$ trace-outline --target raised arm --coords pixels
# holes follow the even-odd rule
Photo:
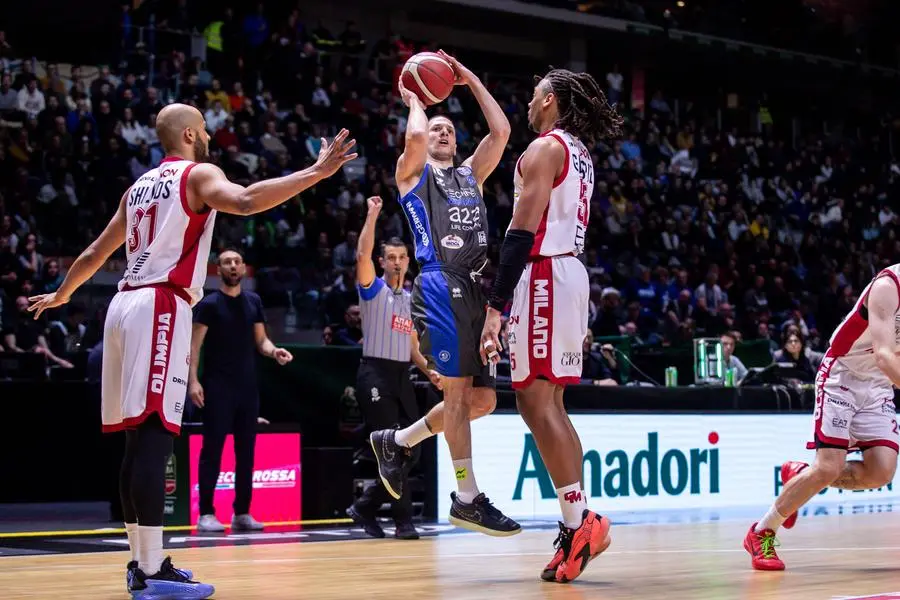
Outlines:
[[[304,170],[281,177],[260,181],[246,187],[228,181],[221,169],[209,163],[199,164],[190,172],[188,186],[190,191],[188,200],[193,211],[201,211],[205,205],[228,214],[247,215],[259,213],[277,206],[333,174],[345,163],[356,158],[358,154],[349,152],[355,144],[355,140],[347,140],[349,133],[344,128],[329,145],[323,138],[318,160],[314,165]]]
[[[405,105],[409,107],[409,112],[405,136],[405,145],[404,150],[397,162],[395,177],[400,188],[404,189],[409,181],[420,177],[425,167],[427,156],[428,130],[428,120],[424,106],[417,96],[404,87],[401,79],[398,83],[400,96]]]
[[[368,210],[365,222],[359,235],[357,253],[357,283],[363,288],[370,288],[376,277],[376,271],[372,256],[374,248],[376,223],[382,207],[382,199],[376,195],[367,199]]]
[[[877,366],[887,375],[895,386],[900,387],[900,357],[897,353],[895,333],[895,316],[900,305],[900,295],[897,283],[891,278],[885,276],[878,278],[873,284],[868,295],[869,330],[872,338],[874,354]]]
[[[471,167],[480,188],[489,176],[497,167],[505,149],[510,135],[510,124],[505,114],[500,106],[477,76],[458,61],[441,50],[439,53],[449,62],[456,72],[458,77],[457,85],[465,85],[470,88],[483,113],[488,125],[489,133],[480,142],[473,155],[462,163]]]
[[[129,190],[125,190],[117,210],[100,236],[80,254],[70,267],[63,282],[56,292],[30,297],[29,300],[33,303],[28,310],[35,313],[34,318],[38,319],[43,311],[65,304],[76,290],[94,275],[113,253],[117,249],[124,243],[126,234],[127,218],[125,207],[125,201]]]

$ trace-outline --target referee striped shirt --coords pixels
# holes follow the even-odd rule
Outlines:
[[[363,339],[363,356],[403,362],[409,362],[411,358],[411,337],[413,326],[411,315],[411,294],[405,290],[394,291],[382,278],[376,278],[368,288],[357,285],[360,299]]]

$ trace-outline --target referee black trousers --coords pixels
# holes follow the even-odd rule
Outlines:
[[[203,443],[200,455],[198,474],[200,515],[214,514],[213,499],[218,479],[225,440],[229,433],[233,434],[235,461],[235,498],[233,506],[235,515],[248,514],[251,505],[253,467],[259,404],[258,394],[255,389],[242,395],[238,390],[231,389],[226,391],[220,383],[209,387],[204,386],[205,405],[203,409]]]
[[[413,386],[409,378],[409,363],[376,358],[364,357],[361,361],[357,377],[356,398],[369,431],[407,426],[419,418]],[[391,502],[395,522],[399,523],[412,521],[411,493],[409,486],[404,486],[404,493],[398,501],[392,498],[379,479],[367,488],[355,503],[356,511],[367,517],[374,517],[376,512],[384,502]],[[413,454],[418,457],[418,447]]]

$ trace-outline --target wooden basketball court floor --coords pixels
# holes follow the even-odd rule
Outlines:
[[[527,530],[513,538],[492,538],[473,533],[447,533],[415,541],[371,540],[180,548],[170,550],[176,565],[193,569],[200,580],[216,585],[219,599],[446,599],[539,599],[543,600],[632,599],[805,599],[900,598],[900,514],[884,513],[802,518],[793,530],[781,532],[780,554],[788,566],[787,572],[753,572],[741,544],[749,522],[734,520],[716,522],[614,526],[611,548],[591,564],[579,580],[567,585],[543,583],[538,574],[550,555],[555,532],[549,529]],[[101,599],[128,598],[124,583],[125,551],[41,556],[13,556],[0,558],[0,599],[34,598]]]

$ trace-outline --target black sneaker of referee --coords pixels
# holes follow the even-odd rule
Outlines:
[[[484,493],[480,493],[473,499],[472,503],[466,503],[461,501],[455,492],[451,492],[452,503],[450,511],[449,522],[455,526],[492,536],[503,537],[515,535],[521,532],[521,527],[518,523],[506,516],[491,503]]]
[[[363,513],[352,504],[345,512],[352,519],[354,523],[362,528],[367,535],[376,538],[384,538],[386,534],[382,528],[374,517]]]
[[[395,439],[396,429],[386,429],[372,432],[370,436],[370,442],[377,462],[380,477],[388,493],[395,499],[401,499],[407,475],[407,463],[410,456],[409,449],[396,443]]]

